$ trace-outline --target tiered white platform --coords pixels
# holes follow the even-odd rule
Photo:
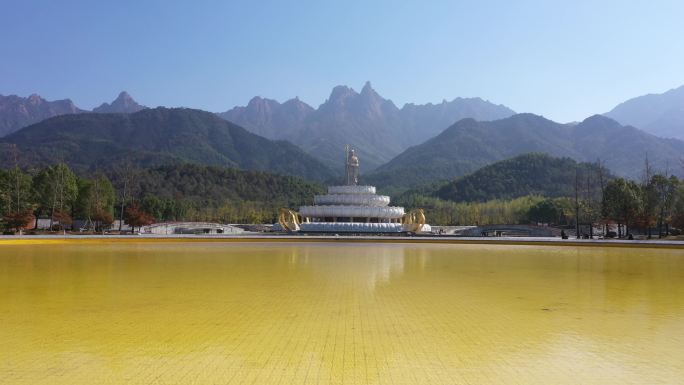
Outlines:
[[[300,231],[307,232],[317,232],[340,233],[348,232],[357,233],[400,233],[405,231],[404,226],[400,223],[342,223],[314,222],[306,223],[300,223]]]
[[[401,220],[405,213],[403,207],[397,207],[389,206],[390,197],[382,195],[376,195],[376,190],[374,186],[366,186],[344,185],[346,186],[328,186],[328,194],[314,196],[314,206],[301,206],[299,212],[303,222],[299,225],[301,231],[310,232],[347,232],[396,233],[406,231]]]
[[[415,209],[406,214],[403,207],[390,206],[390,196],[376,195],[376,188],[372,186],[359,186],[359,160],[354,150],[345,145],[346,158],[345,175],[346,185],[329,186],[327,194],[314,196],[314,205],[300,207],[298,212],[285,208],[280,209],[277,228],[290,232],[301,231],[305,232],[346,233],[384,233],[421,232],[430,231],[430,226],[425,223],[425,217],[423,209]]]

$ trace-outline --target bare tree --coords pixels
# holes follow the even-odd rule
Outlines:
[[[641,185],[641,189],[643,194],[643,199],[640,216],[641,227],[645,227],[648,239],[652,238],[651,229],[657,208],[657,193],[653,190],[652,181],[655,174],[656,174],[648,158],[648,153],[646,153],[644,163],[643,177]]]
[[[123,165],[115,170],[115,174],[117,189],[119,193],[120,205],[119,231],[122,231],[122,228],[127,201],[130,200],[136,184],[138,176],[138,171],[129,160],[126,160]]]
[[[575,222],[576,238],[579,239],[580,237],[580,233],[579,214],[580,210],[579,205],[579,180],[578,165],[576,165],[575,170],[575,182],[574,186],[575,192],[574,196],[575,210]]]
[[[644,164],[644,168],[642,178],[642,185],[645,186],[649,183],[653,175],[653,169],[650,162],[648,157],[648,153],[646,153],[645,156]]]
[[[602,215],[605,211],[605,198],[604,200],[605,195],[606,181],[604,175],[604,166],[600,158],[597,158],[598,171],[598,179],[600,187],[600,212]],[[608,232],[608,223],[609,222],[605,221],[605,225],[603,229],[603,235],[606,236]]]

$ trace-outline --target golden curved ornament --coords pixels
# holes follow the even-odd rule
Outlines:
[[[286,208],[280,208],[278,218],[278,222],[282,229],[288,232],[292,232],[299,231],[300,227],[299,226],[300,222],[298,213],[290,209]]]
[[[426,222],[426,218],[423,209],[415,209],[405,214],[402,218],[402,223],[406,231],[414,232],[418,232],[422,230]]]

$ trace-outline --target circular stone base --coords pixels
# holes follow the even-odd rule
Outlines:
[[[398,223],[367,223],[353,222],[347,223],[339,222],[337,223],[323,222],[300,223],[300,231],[305,232],[316,232],[339,233],[349,232],[354,233],[397,233],[406,232],[406,230],[402,224]],[[431,225],[425,224],[420,232],[431,232]]]
[[[328,194],[376,194],[376,187],[372,186],[345,185],[339,186],[328,186]]]
[[[389,205],[390,201],[390,197],[388,196],[369,194],[329,194],[325,195],[314,195],[314,205],[355,205],[375,207],[384,207]]]
[[[384,207],[362,206],[355,206],[347,205],[343,206],[325,205],[318,206],[301,206],[298,213],[303,217],[314,218],[337,217],[375,218],[392,219],[398,219],[404,216],[405,212],[403,207],[394,207],[390,206]]]
[[[339,222],[335,223],[325,222],[300,223],[300,231],[305,232],[327,232],[334,233],[343,232],[366,233],[399,233],[404,231],[402,223],[372,223],[350,222]]]

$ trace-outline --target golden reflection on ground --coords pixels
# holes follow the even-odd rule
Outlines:
[[[57,245],[1,245],[0,250],[0,384],[478,384],[675,384],[684,379],[684,257],[681,250],[577,247],[334,243],[181,243],[121,242],[80,244],[76,242]]]

